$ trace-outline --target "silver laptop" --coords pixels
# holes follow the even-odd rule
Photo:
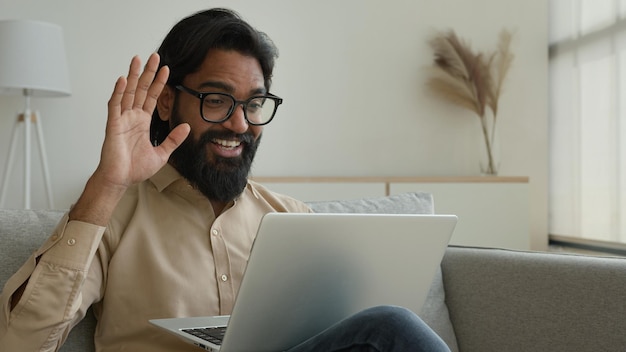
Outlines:
[[[337,322],[366,308],[381,305],[396,305],[406,307],[419,314],[457,221],[455,215],[329,214],[268,213],[261,221],[235,305],[231,316],[154,319],[149,322],[209,351],[280,351],[288,349],[315,335]]]

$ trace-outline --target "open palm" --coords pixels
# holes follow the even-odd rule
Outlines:
[[[157,71],[160,57],[152,53],[142,73],[140,58],[134,57],[131,62],[128,77],[120,77],[115,84],[114,91],[108,104],[108,116],[105,139],[102,150],[100,163],[97,170],[111,186],[127,187],[132,184],[140,182],[152,176],[165,165],[170,155],[186,138],[190,129],[187,124],[178,125],[159,146],[152,146],[150,139],[150,126],[152,114],[156,106],[157,100],[167,81],[169,70],[166,66]]]

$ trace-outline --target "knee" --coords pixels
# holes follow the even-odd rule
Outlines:
[[[449,351],[448,347],[434,331],[414,313],[408,309],[396,306],[377,306],[366,310],[362,312],[369,323],[367,326],[372,335],[379,336],[375,345],[380,350],[386,350],[390,346],[396,346],[398,351],[407,350],[430,351]]]
[[[366,309],[363,313],[373,320],[381,323],[394,325],[399,324],[403,326],[415,324],[422,324],[421,320],[415,313],[408,309],[400,306],[382,305]]]

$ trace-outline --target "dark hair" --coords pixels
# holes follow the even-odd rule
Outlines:
[[[275,59],[278,55],[277,49],[269,37],[264,33],[256,30],[246,22],[234,11],[220,8],[216,8],[196,13],[182,20],[175,25],[166,36],[158,50],[160,57],[160,66],[168,65],[170,72],[167,84],[173,87],[181,83],[186,76],[197,71],[204,60],[208,52],[213,49],[234,50],[244,55],[251,56],[259,61],[264,77],[264,84],[267,91],[270,89]],[[165,138],[169,132],[169,122],[160,120],[157,109],[153,114],[151,128],[151,139],[156,144],[160,144]]]

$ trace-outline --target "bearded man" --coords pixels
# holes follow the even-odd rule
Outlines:
[[[260,220],[267,212],[310,212],[305,204],[289,197],[274,193],[247,178],[265,125],[272,121],[283,99],[270,93],[276,48],[266,35],[254,29],[234,12],[223,9],[213,9],[194,14],[177,23],[167,35],[157,53],[151,55],[143,69],[139,57],[132,58],[128,75],[118,79],[108,105],[106,134],[98,167],[86,183],[84,191],[48,240],[8,282],[2,293],[0,312],[0,351],[55,351],[61,346],[71,328],[84,317],[89,307],[93,307],[98,321],[95,337],[96,351],[191,351],[197,348],[150,325],[148,319],[159,317],[227,315],[231,313]],[[419,318],[408,311],[391,307],[382,307],[351,317],[299,346],[291,351],[364,350],[447,349],[444,344]]]

